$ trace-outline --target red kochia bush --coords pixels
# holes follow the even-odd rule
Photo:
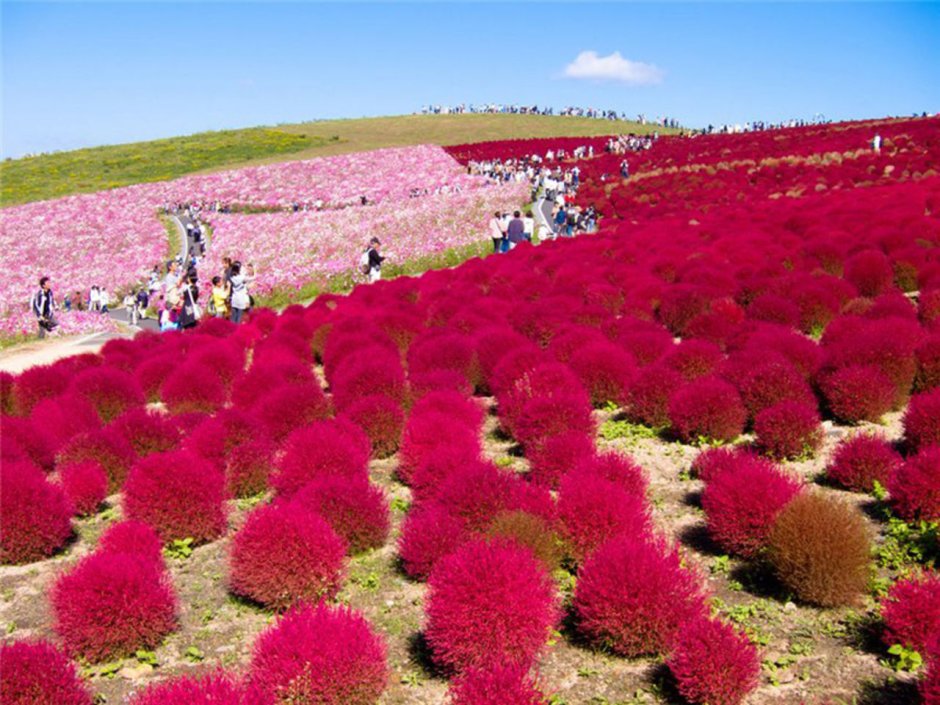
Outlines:
[[[276,447],[273,442],[265,438],[261,437],[238,446],[230,455],[225,465],[225,487],[228,494],[235,497],[249,497],[267,489],[269,476],[275,457]]]
[[[640,498],[644,498],[648,488],[648,484],[645,471],[628,456],[615,452],[606,452],[588,456],[581,459],[574,467],[571,474],[588,474],[599,477],[616,484],[631,494]]]
[[[801,373],[788,360],[782,359],[743,370],[737,383],[744,404],[749,414],[754,417],[765,409],[785,401],[793,401],[815,406],[816,400],[809,385]]]
[[[405,519],[398,544],[398,551],[404,571],[411,577],[420,580],[425,580],[439,560],[459,547],[467,538],[463,522],[449,513],[443,506],[433,503],[413,508]]]
[[[6,705],[93,705],[92,692],[79,676],[76,664],[50,643],[42,641],[18,641],[0,644],[0,663],[4,664],[0,672],[0,701]]]
[[[49,482],[41,470],[27,462],[4,462],[0,466],[0,563],[24,563],[34,561],[51,555],[65,543],[72,534],[71,519],[73,508],[61,488]]]
[[[677,683],[677,688],[682,696],[691,703],[707,703],[711,705],[737,705],[757,686],[761,667],[761,659],[758,651],[745,635],[729,624],[715,619],[700,617],[689,621],[680,629],[675,648],[667,660],[667,664]]]
[[[134,408],[119,416],[110,426],[120,432],[127,440],[138,456],[143,456],[158,452],[164,452],[175,450],[180,444],[180,432],[169,416],[150,412],[142,408]]]
[[[283,503],[255,509],[233,539],[230,561],[230,586],[233,591],[274,609],[283,610],[300,601],[315,601],[334,598],[340,588],[345,568],[346,544],[324,519],[305,507],[295,503]]]
[[[861,296],[870,297],[877,297],[893,286],[894,274],[890,260],[882,252],[875,250],[862,250],[845,261],[844,277],[857,288]]]
[[[56,456],[56,462],[60,465],[89,461],[95,461],[101,464],[107,473],[109,481],[108,491],[113,492],[120,489],[131,466],[137,458],[132,447],[117,428],[106,427],[94,431],[81,434],[73,438]]]
[[[888,376],[877,367],[872,365],[851,365],[824,376],[820,385],[831,412],[838,419],[851,423],[864,420],[878,422],[883,414],[888,412],[893,406],[896,393],[895,385]]]
[[[622,535],[601,546],[582,566],[574,595],[573,608],[580,630],[591,642],[608,647],[617,654],[628,657],[665,653],[673,644],[681,626],[691,618],[707,613],[700,577],[682,567],[680,554],[662,540]]]
[[[550,437],[573,431],[593,435],[595,426],[590,405],[578,394],[547,397],[535,397],[526,402],[515,425],[515,434],[517,439],[525,448],[527,452],[538,452],[541,447]]]
[[[274,705],[275,701],[269,697],[265,697],[258,689],[244,684],[235,676],[220,670],[196,676],[188,675],[178,676],[149,686],[135,693],[129,701],[127,705]]]
[[[721,473],[737,468],[740,464],[755,463],[765,466],[772,470],[776,466],[769,460],[759,458],[745,449],[738,447],[713,447],[701,451],[692,463],[691,470],[692,475],[706,483],[710,482]]]
[[[96,661],[123,657],[139,649],[154,649],[175,626],[176,598],[167,575],[151,562],[134,555],[98,552],[85,557],[69,572],[59,577],[51,588],[50,599],[55,618],[55,629],[70,655]]]
[[[586,472],[574,472],[562,479],[559,492],[558,513],[569,554],[577,561],[582,561],[608,540],[621,534],[643,537],[650,533],[650,519],[643,494],[636,494],[597,474]]]
[[[227,394],[224,385],[216,372],[210,367],[202,363],[186,362],[170,372],[161,386],[160,396],[171,413],[176,414],[195,412],[212,413],[225,403]]]
[[[215,540],[225,532],[227,521],[226,497],[223,474],[206,461],[187,451],[175,451],[168,453],[156,453],[141,459],[133,466],[124,487],[123,507],[125,518],[144,522],[153,526],[163,542],[193,538],[196,545]]]
[[[940,634],[935,634],[933,639],[926,649],[926,655],[927,669],[925,674],[919,685],[919,691],[924,705],[940,705]]]
[[[893,585],[881,603],[881,613],[885,626],[883,638],[887,645],[900,644],[923,654],[932,636],[940,634],[940,575],[934,571],[925,571],[899,580]]]
[[[537,452],[530,454],[529,458],[530,470],[526,478],[536,484],[553,489],[557,487],[562,477],[572,468],[581,461],[594,455],[595,445],[593,437],[580,432],[567,432],[548,438]]]
[[[401,439],[405,421],[405,415],[400,405],[390,398],[382,394],[375,394],[362,397],[350,403],[343,412],[344,416],[363,430],[369,438],[372,446],[372,456],[378,458],[385,458],[395,453],[398,449]]]
[[[736,390],[726,382],[713,378],[702,378],[682,387],[671,396],[669,403],[669,417],[673,430],[683,442],[692,442],[702,438],[724,441],[732,441],[743,432],[747,417],[747,413]]]
[[[601,406],[610,401],[620,405],[626,403],[628,393],[635,371],[636,365],[631,355],[621,347],[608,342],[584,344],[571,357],[569,365],[587,389],[595,406]]]
[[[142,522],[128,520],[112,524],[100,537],[97,547],[97,553],[117,553],[133,555],[153,564],[162,569],[164,565],[162,550],[162,543],[153,528]]]
[[[283,384],[274,388],[257,401],[253,409],[256,416],[262,423],[270,436],[276,441],[281,441],[293,431],[313,422],[328,418],[330,414],[330,403],[317,383],[306,384]]]
[[[260,689],[263,695],[279,703],[315,703],[319,705],[375,705],[384,690],[388,677],[385,642],[360,614],[342,606],[303,605],[285,615],[272,627],[261,634],[255,644],[248,677],[251,684]]]
[[[61,466],[58,471],[59,479],[66,496],[77,514],[83,516],[94,514],[107,495],[108,481],[107,474],[99,463],[92,461],[86,461],[79,463]]]
[[[911,400],[903,419],[905,439],[910,446],[914,450],[934,444],[940,444],[940,388],[925,393],[916,395]]]
[[[37,403],[43,400],[57,396],[66,390],[69,382],[69,377],[64,371],[52,366],[45,365],[30,368],[21,373],[16,379],[13,391],[13,406],[17,415],[24,416],[29,414]]]
[[[347,542],[349,553],[354,554],[384,545],[390,530],[388,503],[384,493],[366,480],[357,478],[331,477],[315,480],[303,487],[294,497],[295,501],[326,519],[332,528]]]
[[[143,391],[135,378],[126,372],[107,366],[100,366],[87,369],[78,374],[71,383],[71,388],[94,406],[102,420],[106,423],[111,421],[132,407],[141,406],[145,403]]]
[[[757,460],[742,460],[735,468],[720,473],[707,484],[702,495],[702,505],[706,513],[708,530],[713,539],[726,551],[748,558],[753,558],[764,547],[776,517],[789,501],[801,491],[801,484],[775,468]]]
[[[55,398],[43,400],[36,404],[29,418],[35,429],[40,429],[48,438],[56,452],[77,434],[94,430],[101,427],[101,421],[94,407],[74,392],[68,392]]]
[[[455,681],[450,692],[450,705],[481,705],[485,703],[498,703],[502,705],[548,705],[549,701],[538,689],[526,673],[525,669],[497,665],[489,668],[469,670]]]
[[[318,422],[294,431],[286,440],[283,456],[278,460],[270,482],[280,497],[290,497],[311,480],[327,477],[367,478],[367,469],[371,446],[365,434],[357,427],[347,421],[341,419]]]
[[[162,354],[157,354],[144,360],[135,370],[135,374],[148,402],[156,402],[160,400],[160,391],[164,382],[179,365],[178,359],[174,356]]]
[[[927,521],[940,521],[940,446],[934,445],[923,449],[916,455],[907,459],[889,479],[888,486],[893,508],[900,516],[909,521],[920,519]]]
[[[917,361],[917,372],[915,380],[914,390],[918,392],[925,392],[940,387],[940,335],[934,335],[922,343],[917,349],[915,353]]]
[[[441,446],[433,453],[428,455],[415,469],[410,479],[413,499],[415,503],[422,503],[437,497],[443,483],[455,472],[482,463],[481,456],[481,450],[477,445],[464,447],[460,446]]]
[[[876,481],[886,488],[891,477],[903,460],[883,436],[859,433],[840,443],[833,455],[832,460],[827,470],[827,476],[836,483],[851,490],[862,492],[871,492]]]
[[[683,385],[683,378],[676,370],[661,364],[655,364],[641,370],[632,384],[628,396],[628,415],[633,420],[655,428],[669,426],[669,400],[671,395]]]
[[[402,436],[397,473],[406,484],[410,484],[418,467],[428,459],[441,452],[453,452],[458,451],[469,457],[478,457],[481,451],[479,428],[463,425],[445,413],[430,412],[418,414],[412,414],[406,425]]]
[[[7,415],[12,415],[15,411],[14,387],[15,383],[15,377],[11,373],[4,371],[0,371],[0,414]]]
[[[793,401],[784,401],[759,412],[754,421],[754,428],[757,444],[766,454],[776,458],[794,458],[807,454],[813,454],[819,447],[823,438],[823,429],[816,405]]]
[[[559,619],[558,597],[552,580],[530,551],[513,543],[499,540],[490,542],[472,541],[441,560],[431,573],[426,608],[427,620],[425,634],[436,662],[453,671],[500,666],[530,667]]]
[[[683,341],[668,352],[663,360],[664,364],[680,373],[684,380],[689,381],[712,374],[724,358],[721,349],[716,345],[707,341],[689,339]]]

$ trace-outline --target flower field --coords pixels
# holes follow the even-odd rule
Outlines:
[[[607,154],[582,161],[582,198],[603,213],[599,232],[354,289],[281,312],[255,311],[244,326],[213,319],[186,333],[112,341],[100,351],[0,379],[2,478],[0,485],[0,623],[6,624],[0,697],[4,702],[149,703],[547,704],[632,703],[789,703],[940,703],[940,176],[935,172],[937,119],[819,126],[759,134],[660,141],[627,182],[600,180]],[[215,236],[235,248],[268,229],[287,232],[290,242],[334,242],[337,261],[347,256],[325,232],[337,223],[394,233],[408,221],[437,232],[434,196],[386,210],[387,224],[369,219],[367,207],[324,213],[216,217]],[[459,147],[456,156],[529,154],[528,142]],[[487,188],[446,196],[482,213],[492,205]],[[880,154],[865,149],[874,130],[886,138]],[[273,288],[297,275],[287,271],[263,283]]]
[[[0,265],[8,274],[0,288],[0,329],[7,335],[33,331],[34,324],[15,314],[24,311],[40,275],[49,275],[60,301],[66,292],[87,291],[91,286],[103,285],[113,292],[142,282],[154,264],[167,260],[166,231],[156,213],[167,204],[186,203],[211,204],[218,202],[236,208],[283,210],[293,204],[310,205],[319,202],[327,215],[292,218],[272,215],[264,221],[264,231],[255,230],[256,219],[239,223],[236,216],[218,218],[225,223],[222,244],[235,247],[224,254],[266,262],[266,282],[271,286],[288,282],[298,286],[321,273],[354,268],[363,238],[346,227],[375,227],[382,219],[378,213],[352,215],[331,212],[360,205],[362,196],[386,213],[390,225],[409,218],[415,225],[397,232],[379,227],[400,255],[422,250],[419,240],[425,240],[430,251],[437,252],[448,233],[436,231],[440,227],[454,227],[452,247],[483,237],[485,221],[480,216],[479,204],[519,205],[516,189],[497,197],[491,188],[478,198],[473,193],[488,186],[484,180],[471,176],[441,148],[425,145],[261,166],[133,186],[10,207],[0,211],[3,235]],[[414,189],[444,192],[426,204],[410,197]],[[310,248],[311,239],[329,233],[330,237]],[[299,244],[309,256],[293,258]],[[395,247],[399,235],[405,237],[401,247]],[[223,255],[214,251],[216,265]],[[346,248],[336,239],[348,241]],[[255,256],[260,250],[268,257]]]

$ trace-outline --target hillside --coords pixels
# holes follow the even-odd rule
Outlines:
[[[631,122],[555,116],[485,114],[461,115],[413,115],[373,118],[333,120],[201,133],[189,136],[77,150],[4,161],[0,167],[0,205],[5,206],[140,183],[167,180],[187,174],[242,166],[365,151],[384,147],[423,144],[449,145],[483,141],[559,136],[588,136],[620,133],[675,132],[654,126]]]

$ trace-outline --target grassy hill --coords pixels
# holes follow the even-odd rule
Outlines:
[[[389,147],[431,143],[445,145],[495,140],[560,136],[590,136],[629,132],[644,133],[663,128],[631,122],[555,116],[486,114],[418,115],[321,121],[296,124],[201,133],[190,136],[69,151],[5,161],[0,164],[0,205],[4,206],[139,183],[165,180],[191,173],[212,171],[247,165],[317,157]]]

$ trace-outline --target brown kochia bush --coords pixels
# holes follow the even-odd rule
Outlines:
[[[869,577],[871,538],[865,519],[857,509],[839,500],[829,498],[817,493],[805,492],[792,500],[778,516],[770,534],[769,545],[770,559],[781,581],[803,601],[822,606],[846,605],[855,603],[866,589]]]

